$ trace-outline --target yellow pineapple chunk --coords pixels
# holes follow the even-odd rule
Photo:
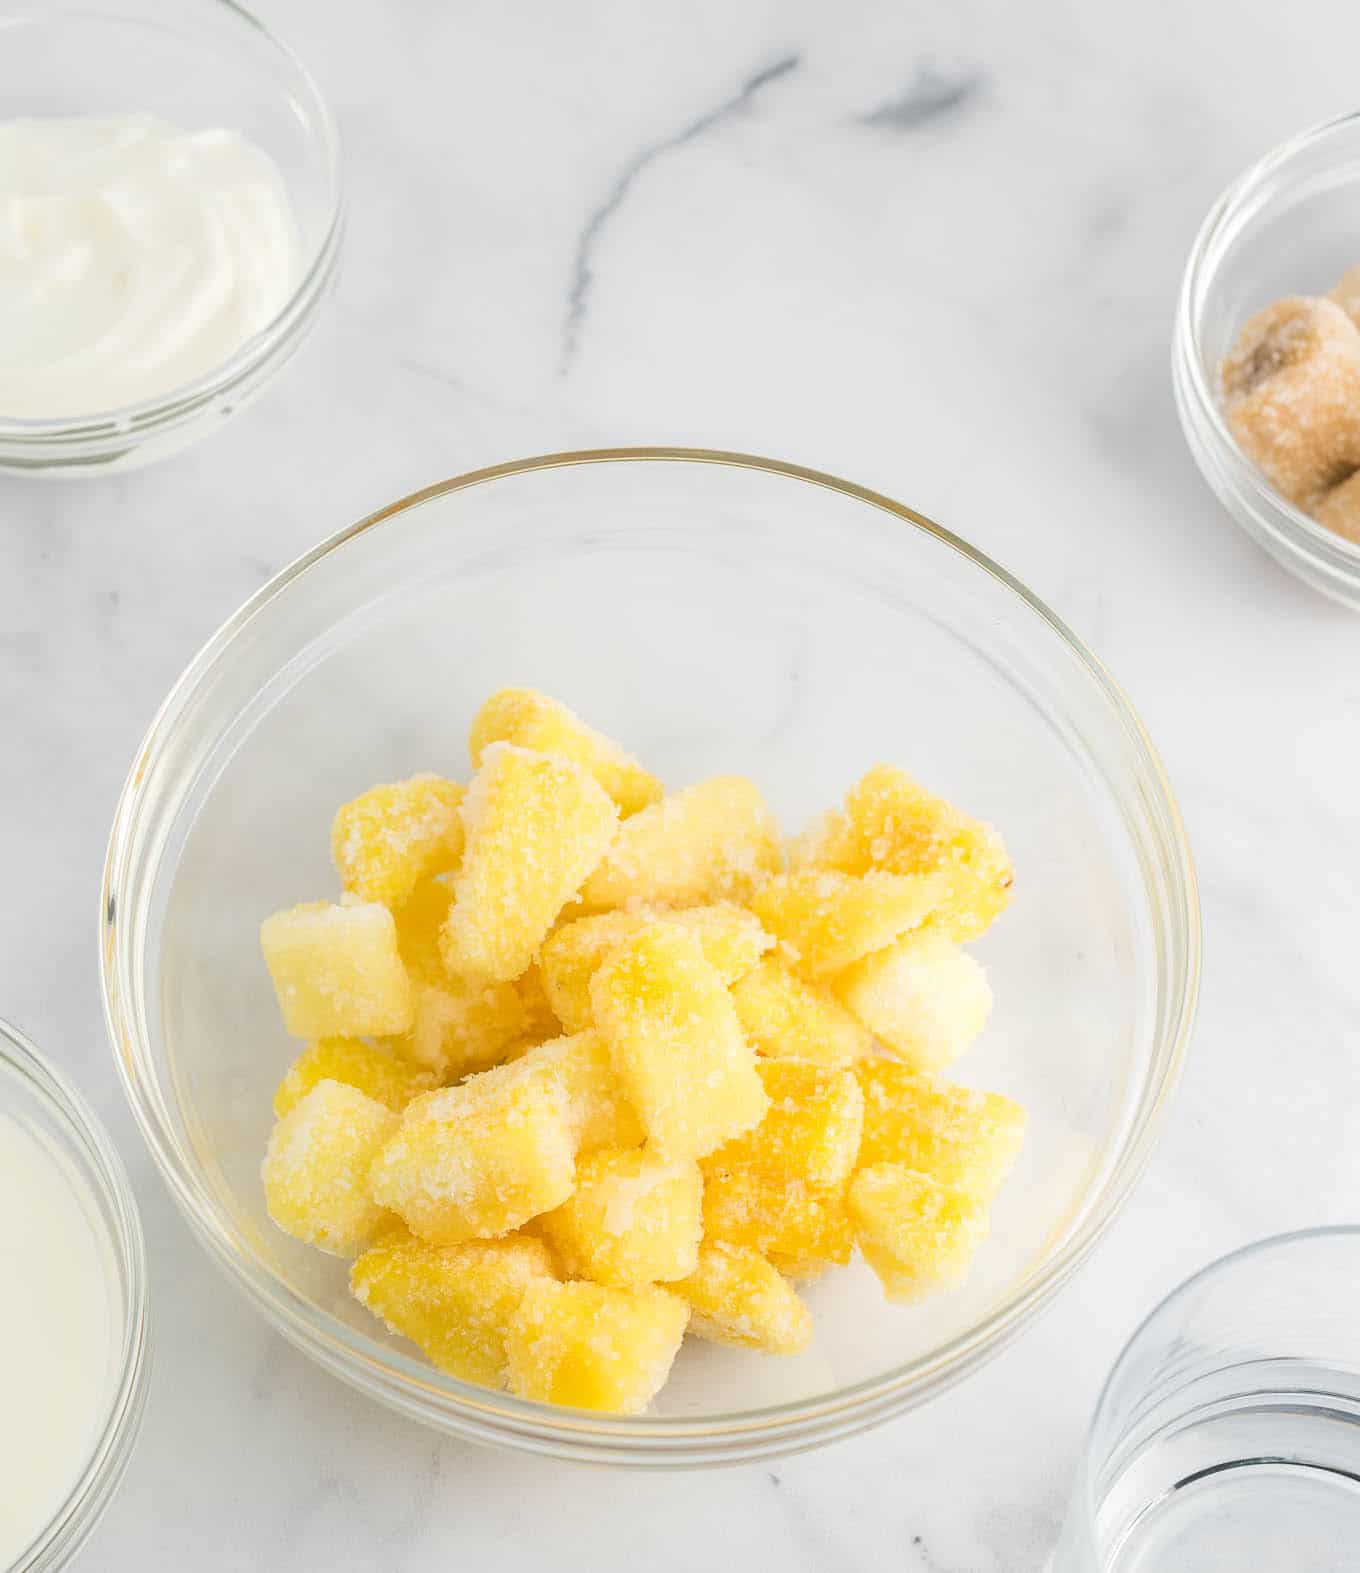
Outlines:
[[[756,1066],[755,1054],[743,1036],[730,996],[694,933],[674,924],[658,923],[642,930],[609,954],[594,975],[590,986],[594,1019],[629,1098],[641,1120],[650,1145],[662,1158],[698,1158],[761,1121],[768,1103]]]
[[[441,953],[441,932],[453,900],[452,885],[439,878],[432,878],[419,883],[404,902],[393,910],[399,954],[413,983],[444,983],[448,977]]]
[[[527,1287],[507,1338],[508,1372],[511,1389],[522,1398],[583,1409],[630,1414],[641,1413],[664,1384],[682,1341],[689,1313],[687,1303],[663,1289],[646,1287],[628,1289],[583,1282],[535,1282]]]
[[[783,858],[775,823],[756,786],[741,776],[708,779],[654,804],[628,819],[582,890],[582,901],[591,909],[652,905],[683,907],[724,898],[744,900],[761,881],[779,868]]]
[[[531,1018],[523,996],[515,984],[446,976],[442,983],[416,983],[413,990],[414,1014],[410,1032],[396,1042],[400,1053],[437,1074],[441,1079],[452,1080],[497,1064],[526,1035]]]
[[[888,1048],[920,1072],[934,1073],[944,1069],[965,1051],[985,1025],[993,1000],[982,966],[938,932],[908,935],[892,946],[853,965],[836,980],[836,990],[844,1004]]]
[[[370,1194],[368,1179],[372,1160],[398,1124],[398,1115],[359,1090],[335,1080],[322,1080],[309,1090],[273,1128],[261,1170],[269,1216],[282,1230],[333,1255],[350,1256],[361,1250],[385,1219],[384,1209]]]
[[[813,871],[786,875],[769,881],[752,899],[752,908],[764,927],[777,937],[782,957],[795,972],[811,980],[829,977],[868,954],[882,949],[907,931],[918,927],[936,907],[945,889],[940,879],[921,875],[898,875],[873,871],[860,876],[831,871]]]
[[[860,1147],[865,1099],[853,1071],[776,1058],[760,1062],[758,1068],[770,1105],[760,1125],[724,1144],[705,1161],[705,1170],[757,1169],[773,1179],[830,1189],[843,1185],[855,1164]]]
[[[488,747],[462,807],[467,839],[462,865],[454,881],[455,899],[442,933],[443,962],[452,974],[509,983],[523,974],[557,917],[599,861],[614,834],[618,808],[590,775],[564,758],[497,743]]]
[[[879,1278],[889,1300],[909,1302],[962,1281],[988,1232],[987,1205],[971,1192],[943,1185],[933,1178],[896,1163],[878,1163],[858,1171],[849,1186],[848,1207],[862,1253]]]
[[[646,1136],[612,1062],[608,1049],[596,1031],[587,1030],[527,1048],[515,1059],[488,1074],[492,1079],[505,1081],[532,1079],[557,1088],[564,1101],[564,1119],[580,1155],[604,1147],[637,1148]]]
[[[812,1338],[811,1314],[782,1274],[757,1252],[737,1246],[704,1243],[699,1250],[696,1268],[690,1276],[670,1285],[671,1290],[688,1302],[691,1309],[689,1331],[711,1341],[783,1355],[802,1353]]]
[[[725,983],[731,983],[751,969],[774,942],[750,913],[730,902],[677,910],[659,909],[618,910],[580,918],[562,925],[544,943],[541,956],[542,978],[555,1014],[569,1030],[579,1030],[591,1024],[590,980],[606,953],[659,919],[689,927],[698,937],[705,957]]]
[[[891,1162],[927,1174],[946,1187],[969,1191],[984,1201],[991,1201],[1021,1150],[1027,1117],[1025,1109],[1007,1097],[922,1077],[907,1066],[877,1057],[859,1062],[855,1069],[864,1093],[864,1126],[858,1161],[861,1167]]]
[[[909,774],[893,766],[880,765],[869,770],[847,795],[845,812],[828,815],[795,843],[790,853],[796,867],[810,866],[861,875],[874,868],[901,874],[940,874],[946,878],[947,891],[929,923],[947,937],[961,942],[980,936],[1008,904],[1015,873],[1002,839],[991,826],[974,819],[922,788]]]
[[[310,1044],[293,1064],[276,1091],[273,1102],[274,1113],[281,1119],[322,1080],[332,1080],[355,1088],[392,1111],[400,1112],[413,1096],[432,1087],[434,1077],[384,1048],[350,1038],[325,1038]]]
[[[845,1205],[845,1185],[827,1189],[799,1180],[785,1180],[767,1170],[751,1167],[726,1170],[704,1165],[704,1241],[745,1247],[782,1262],[802,1264],[825,1263],[844,1265],[850,1258],[854,1240]]]
[[[260,927],[261,946],[288,1032],[298,1038],[386,1036],[406,1032],[412,1021],[412,991],[398,952],[393,916],[381,904],[347,901],[337,905],[324,902],[306,903],[271,915]]]
[[[506,688],[489,697],[475,717],[468,742],[474,768],[480,766],[485,749],[500,741],[538,752],[560,754],[589,772],[627,817],[661,798],[663,785],[613,741],[587,725],[566,706],[533,689]]]
[[[449,1245],[503,1234],[567,1199],[574,1181],[573,1141],[565,1121],[560,1089],[552,1083],[525,1078],[508,1080],[491,1071],[455,1086],[424,1094],[406,1106],[399,1129],[388,1140],[372,1166],[371,1183],[374,1199],[399,1214],[414,1233],[434,1245]]]
[[[523,1034],[528,1043],[535,1044],[545,1042],[560,1035],[565,1025],[557,1016],[547,992],[541,966],[535,962],[516,982],[515,987],[520,998],[523,1014]]]
[[[730,988],[741,1026],[758,1053],[768,1058],[789,1058],[831,1066],[844,1066],[874,1050],[873,1035],[825,988],[802,981],[771,957],[764,960]]]
[[[695,1270],[701,1230],[702,1179],[693,1160],[667,1162],[641,1148],[629,1150],[602,1149],[579,1161],[575,1191],[565,1203],[539,1220],[538,1226],[568,1276],[627,1287],[682,1278]]]
[[[541,1240],[515,1234],[501,1239],[471,1241],[448,1247],[430,1246],[410,1237],[382,1238],[354,1262],[350,1276],[351,1293],[394,1332],[414,1342],[436,1367],[464,1381],[490,1387],[502,1386],[506,1378],[506,1342],[510,1324],[530,1284],[555,1278],[549,1252]]]
[[[396,783],[376,786],[339,808],[332,825],[332,857],[346,889],[369,901],[378,901],[391,907],[404,902],[422,879],[456,868],[462,854],[464,835],[459,809],[465,792],[460,785],[432,774],[421,774]]]

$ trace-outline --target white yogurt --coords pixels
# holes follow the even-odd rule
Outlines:
[[[293,292],[300,271],[297,227],[280,171],[263,150],[227,129],[186,132],[147,114],[117,118],[33,119],[0,122],[0,416],[34,419],[89,416],[161,396],[216,368],[277,315]]]
[[[94,1226],[96,1201],[74,1165],[37,1130],[0,1110],[0,1410],[6,1418],[0,1429],[0,1568],[9,1567],[55,1515],[86,1464],[109,1401],[115,1354],[116,1307],[106,1244]]]

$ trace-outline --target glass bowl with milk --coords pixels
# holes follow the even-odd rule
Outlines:
[[[42,474],[87,473],[148,462],[203,436],[262,391],[301,344],[335,273],[343,224],[338,142],[330,112],[306,69],[251,16],[226,0],[181,0],[171,9],[153,0],[51,0],[0,20],[0,470]]]
[[[0,1428],[0,1571],[46,1573],[65,1565],[84,1542],[122,1478],[141,1420],[150,1366],[146,1263],[141,1229],[123,1166],[109,1140],[78,1094],[23,1036],[0,1020],[0,1385],[7,1424]]]

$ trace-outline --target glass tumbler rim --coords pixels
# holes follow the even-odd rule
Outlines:
[[[102,889],[102,985],[106,1020],[124,1090],[161,1175],[211,1253],[272,1321],[330,1370],[401,1410],[439,1424],[474,1438],[587,1461],[677,1467],[737,1461],[800,1450],[879,1422],[943,1390],[997,1351],[1055,1293],[1092,1249],[1143,1170],[1182,1064],[1198,995],[1199,921],[1194,869],[1178,810],[1155,749],[1130,704],[1105,669],[1056,615],[1004,570],[950,531],[880,493],[803,466],[723,450],[654,446],[603,448],[548,454],[486,467],[423,488],[342,529],[301,556],[253,596],[209,639],[169,693],[137,753],[115,816]],[[1167,1002],[1141,1075],[1137,1110],[1078,1227],[987,1315],[923,1354],[872,1377],[811,1398],[705,1416],[618,1417],[555,1409],[460,1384],[328,1317],[267,1271],[244,1257],[216,1215],[160,1109],[161,1095],[148,1062],[138,970],[138,937],[127,933],[138,880],[149,877],[136,856],[144,794],[199,687],[263,608],[345,543],[434,498],[530,472],[586,466],[667,463],[729,467],[820,487],[886,512],[961,554],[1036,613],[1081,664],[1121,723],[1139,772],[1152,783],[1150,810],[1168,893],[1171,959],[1158,973]]]

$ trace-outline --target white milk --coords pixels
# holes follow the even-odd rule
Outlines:
[[[0,1569],[10,1565],[56,1513],[86,1463],[109,1402],[116,1326],[113,1266],[95,1223],[97,1202],[75,1165],[40,1132],[0,1107],[0,1416]]]

